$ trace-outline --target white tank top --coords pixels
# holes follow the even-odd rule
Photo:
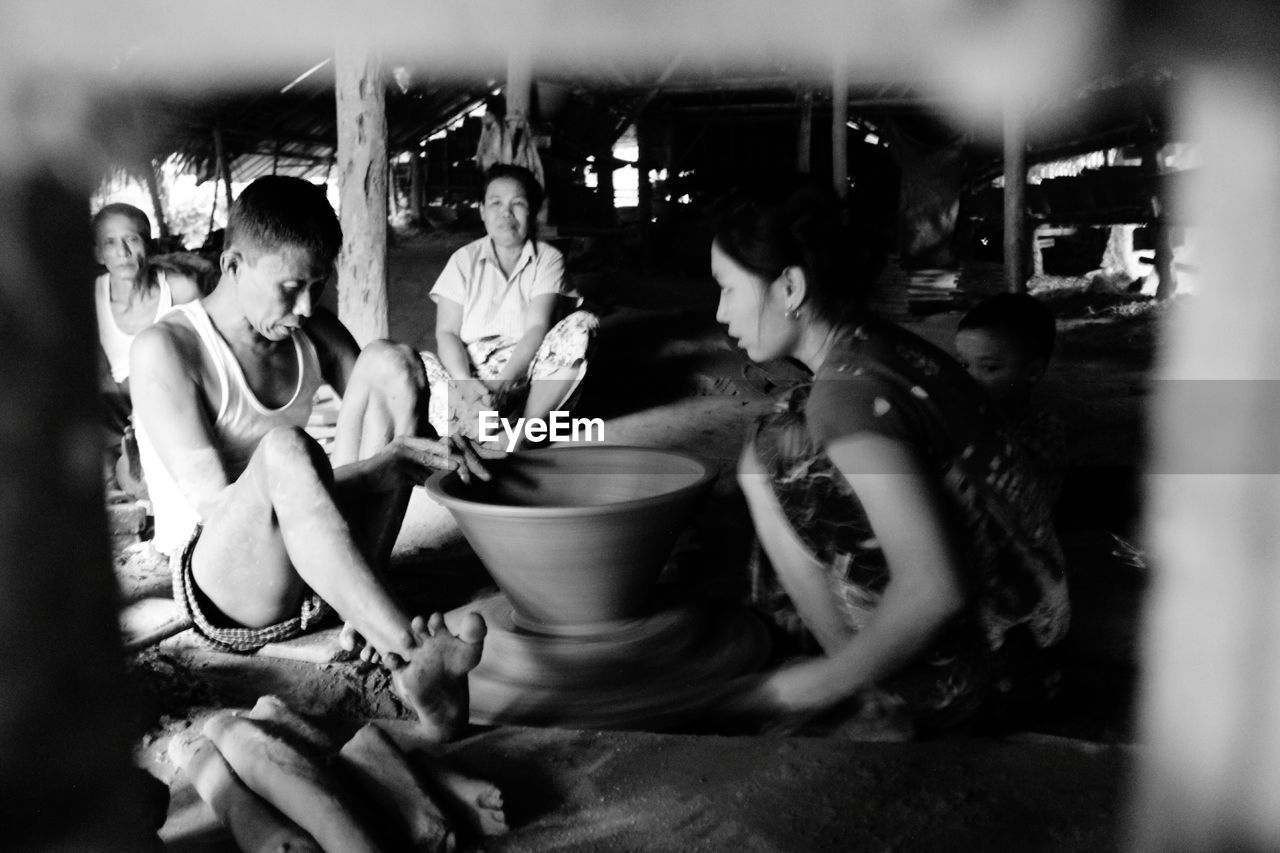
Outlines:
[[[119,383],[127,379],[129,372],[129,351],[135,335],[123,332],[116,323],[111,310],[111,300],[109,274],[104,272],[95,282],[95,298],[100,342],[107,359],[113,380]],[[172,307],[173,303],[171,290],[163,270],[154,270],[159,288],[159,301],[154,319],[158,319]]]
[[[214,369],[221,391],[221,401],[214,420],[214,445],[230,483],[240,477],[263,436],[272,429],[283,426],[304,427],[310,415],[315,394],[323,381],[317,352],[310,338],[300,330],[292,334],[299,366],[298,386],[290,400],[278,409],[269,409],[260,402],[249,386],[232,350],[217,331],[201,303],[197,301],[174,307],[189,318]],[[160,461],[141,422],[135,424],[141,457],[155,520],[154,548],[169,555],[184,546],[201,519]]]

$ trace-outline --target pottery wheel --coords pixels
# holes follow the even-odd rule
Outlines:
[[[471,722],[482,724],[511,724],[589,728],[667,728],[692,719],[708,707],[731,678],[760,668],[769,653],[769,639],[762,624],[747,610],[726,605],[673,603],[659,605],[650,616],[586,626],[542,626],[522,620],[504,595],[500,594],[467,605],[446,615],[450,623],[467,611],[480,612],[489,627],[482,660],[469,677]]]

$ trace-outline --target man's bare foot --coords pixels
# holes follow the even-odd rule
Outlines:
[[[339,635],[339,646],[346,652],[356,655],[363,661],[367,663],[378,664],[382,662],[382,657],[348,621],[344,623]]]
[[[421,760],[415,765],[427,778],[437,790],[441,791],[455,810],[467,823],[473,831],[485,836],[504,835],[508,830],[501,791],[493,784],[487,781],[470,777],[435,759]]]
[[[460,621],[457,635],[450,633],[438,612],[426,620],[416,616],[410,625],[416,641],[409,661],[402,661],[394,654],[383,659],[390,669],[396,689],[413,708],[418,716],[423,734],[435,742],[446,742],[453,739],[469,717],[468,673],[479,663],[487,628],[480,614],[466,613]]]

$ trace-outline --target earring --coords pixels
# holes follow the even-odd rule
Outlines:
[[[787,308],[784,312],[784,317],[790,321],[795,321],[799,319],[799,313],[797,308]]]

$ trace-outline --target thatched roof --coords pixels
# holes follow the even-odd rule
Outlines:
[[[580,69],[565,65],[535,70],[542,118],[555,139],[559,153],[582,160],[600,150],[599,135],[611,129],[615,138],[640,115],[657,122],[797,122],[802,109],[811,109],[817,122],[829,121],[831,89],[827,69],[763,60],[755,64],[727,66],[705,58],[693,59],[676,54],[666,62],[633,69],[601,62]],[[323,178],[335,160],[336,132],[333,62],[321,55],[312,66],[249,87],[194,92],[189,86],[178,91],[155,90],[138,97],[135,123],[149,135],[153,157],[178,154],[202,177],[215,175],[219,133],[236,182],[275,172]],[[1139,68],[1114,77],[1095,81],[1068,100],[1032,105],[1029,162],[1041,162],[1101,148],[1132,144],[1164,130],[1164,105],[1170,76],[1165,72]],[[414,65],[385,62],[389,154],[414,151],[427,139],[486,101],[503,83],[505,68],[499,63],[466,76],[438,77]],[[947,128],[937,108],[939,99],[928,82],[856,77],[850,81],[849,116],[872,121],[901,116],[937,125],[945,135],[966,139],[965,128]],[[1000,172],[1000,151],[989,141],[974,143],[974,178],[982,181]]]

